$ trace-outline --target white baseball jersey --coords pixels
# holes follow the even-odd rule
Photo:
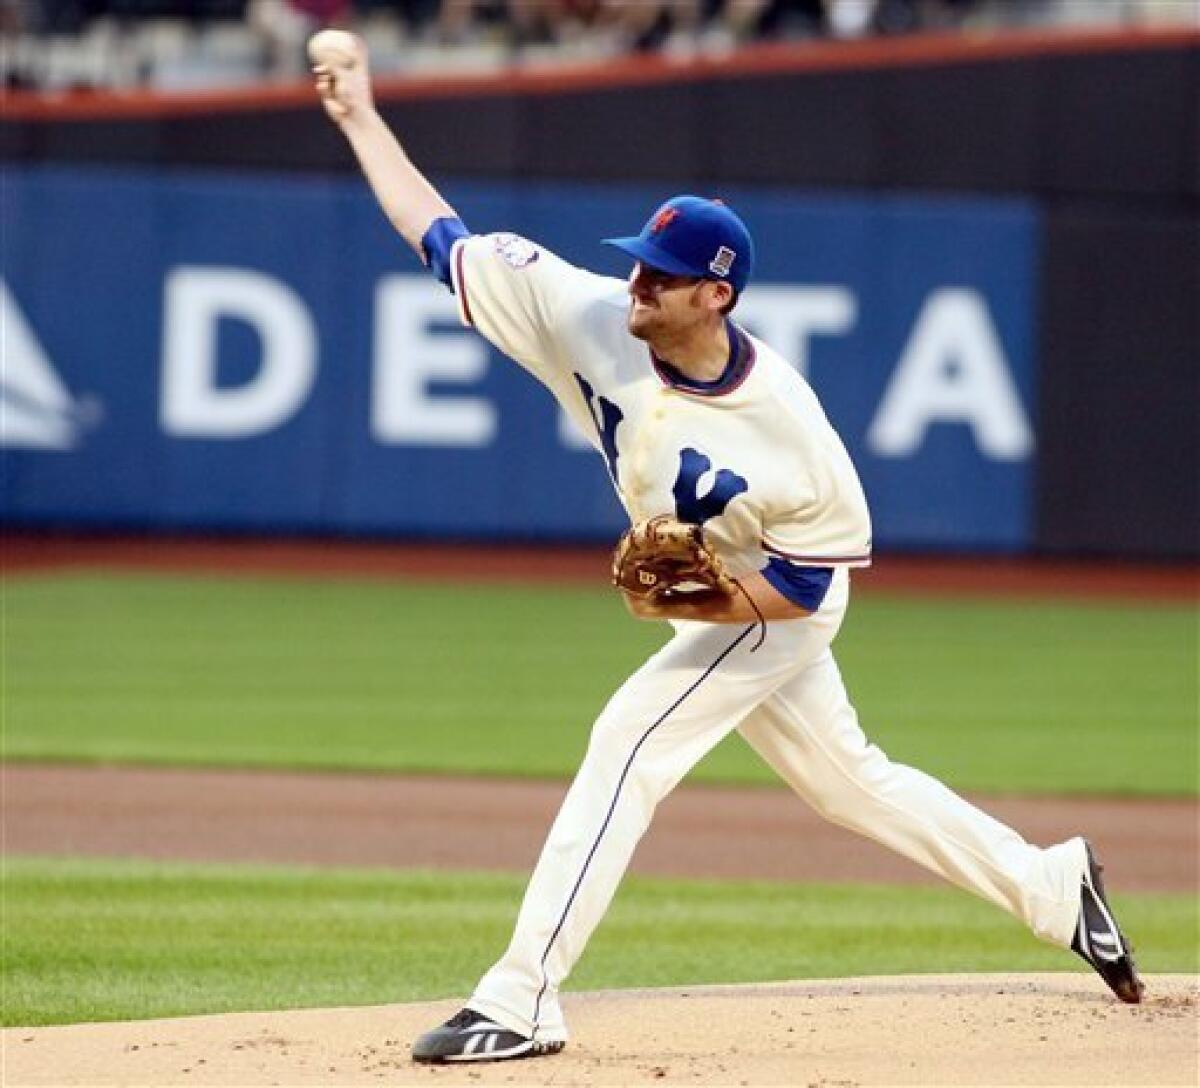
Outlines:
[[[848,568],[870,562],[870,531],[866,502],[851,462],[808,385],[777,353],[731,324],[732,358],[716,383],[691,383],[627,331],[627,284],[583,271],[513,234],[459,240],[452,251],[451,274],[463,319],[540,379],[604,456],[622,501],[634,521],[666,512],[703,526],[736,574],[778,564],[837,568],[822,599],[806,618],[764,623],[761,641],[753,639],[754,626],[676,621],[673,638],[622,685],[598,716],[585,757],[534,869],[509,948],[480,981],[467,1005],[496,1023],[538,1041],[565,1041],[568,1031],[558,991],[605,911],[656,806],[706,753],[734,728],[815,809],[1005,908],[1045,938],[1066,947],[1075,929],[1086,849],[1080,838],[1041,850],[918,770],[891,762],[862,732],[830,649],[850,599]]]
[[[852,462],[809,386],[791,365],[765,344],[732,325],[733,352],[725,373],[717,383],[691,383],[626,330],[629,300],[626,282],[589,273],[514,234],[498,234],[461,239],[453,250],[452,273],[462,318],[544,383],[606,461],[618,493],[633,522],[666,513],[705,526],[707,536],[736,575],[763,569],[773,556],[800,566],[864,566],[870,562],[870,524],[866,501]]]

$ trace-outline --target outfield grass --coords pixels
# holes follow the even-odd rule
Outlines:
[[[517,876],[239,867],[128,862],[9,859],[6,866],[4,1024],[23,1025],[142,1018],[221,1011],[366,1004],[463,996],[506,944],[523,885]],[[570,983],[573,990],[922,972],[1088,970],[1071,955],[1039,942],[998,910],[953,889],[915,889],[673,881],[629,878]],[[1117,896],[1123,922],[1138,940],[1140,962],[1146,971],[1197,971],[1197,904],[1189,896]]]
[[[630,621],[614,594],[603,588],[460,586],[396,582],[296,581],[126,575],[57,575],[9,577],[5,587],[4,752],[9,758],[242,765],[562,776],[572,773],[584,750],[589,724],[613,689],[667,634],[666,627]],[[839,659],[868,733],[896,759],[917,764],[963,790],[1191,794],[1197,791],[1197,621],[1192,609],[872,596],[855,602],[838,645]],[[731,782],[774,781],[741,741],[730,739],[697,769],[698,778]]]

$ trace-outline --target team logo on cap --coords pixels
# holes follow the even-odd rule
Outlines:
[[[680,216],[679,210],[672,207],[661,209],[653,220],[649,232],[657,234],[664,230],[676,219]]]
[[[725,246],[720,246],[715,256],[709,263],[710,270],[716,275],[723,277],[728,276],[733,262],[736,258],[736,253],[732,250]]]

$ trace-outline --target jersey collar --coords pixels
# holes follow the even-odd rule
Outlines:
[[[651,360],[657,374],[668,387],[701,396],[720,396],[730,394],[744,382],[755,362],[755,350],[747,334],[731,321],[726,320],[725,324],[730,344],[729,358],[721,375],[716,379],[701,381],[689,378],[671,363],[659,357],[651,350]]]

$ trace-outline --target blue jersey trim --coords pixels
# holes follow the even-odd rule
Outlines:
[[[780,558],[771,558],[761,574],[784,597],[810,612],[816,612],[823,601],[831,583],[834,570],[830,567],[812,567],[798,566]]]
[[[470,232],[458,217],[441,217],[434,220],[422,238],[421,244],[426,263],[435,277],[453,292],[454,288],[451,271],[451,251],[455,242],[470,236]]]
[[[755,350],[747,335],[731,321],[727,320],[726,325],[730,347],[727,363],[721,375],[715,379],[704,381],[689,378],[668,361],[660,358],[651,351],[651,360],[661,380],[670,387],[702,396],[720,396],[732,392],[739,387],[748,375],[755,362]]]

